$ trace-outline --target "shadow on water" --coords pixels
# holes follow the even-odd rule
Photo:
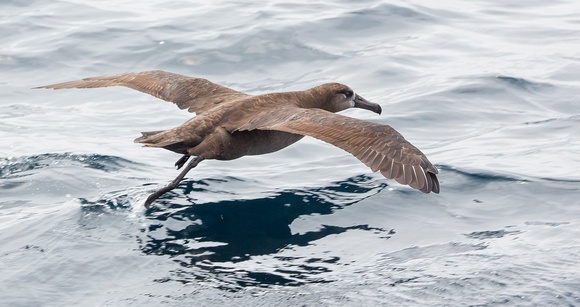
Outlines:
[[[242,261],[253,255],[260,255],[272,253],[289,244],[302,246],[328,235],[341,233],[349,229],[369,229],[363,225],[348,228],[325,226],[317,232],[293,235],[289,226],[298,216],[317,214],[325,215],[362,199],[358,199],[350,201],[342,199],[343,203],[330,201],[325,195],[332,193],[376,193],[382,187],[372,188],[357,186],[356,183],[368,180],[363,175],[340,183],[335,186],[304,191],[294,190],[283,191],[274,196],[255,199],[222,201],[214,203],[197,204],[190,206],[174,206],[167,211],[156,209],[150,209],[150,215],[152,219],[159,222],[150,226],[148,231],[155,231],[159,228],[167,228],[166,220],[171,219],[191,222],[181,229],[167,229],[167,237],[162,239],[151,239],[142,250],[148,254],[160,254],[171,255],[187,252],[215,262],[233,261]],[[188,249],[171,243],[174,239],[195,239],[199,242],[223,242],[229,245],[209,248]],[[211,255],[203,255],[209,250],[213,251]]]
[[[332,263],[340,259],[335,257],[327,259],[306,259],[311,265],[301,264],[298,271],[280,270],[273,272],[239,271],[231,272],[231,268],[226,268],[218,264],[244,262],[256,256],[277,254],[280,250],[294,246],[306,246],[322,238],[355,229],[392,234],[387,230],[361,225],[346,227],[327,225],[321,225],[314,231],[302,233],[293,233],[290,226],[295,219],[307,215],[327,215],[375,194],[384,188],[387,184],[369,184],[372,178],[365,176],[358,176],[326,187],[307,190],[285,190],[260,198],[223,201],[199,204],[176,204],[177,200],[192,191],[203,193],[202,187],[207,185],[206,180],[188,181],[181,185],[173,192],[165,195],[161,202],[167,207],[153,207],[147,211],[149,225],[140,239],[141,248],[144,253],[150,255],[170,256],[184,268],[192,268],[196,272],[173,272],[180,277],[166,279],[184,282],[202,279],[207,273],[211,273],[210,281],[223,274],[243,275],[243,278],[234,278],[226,288],[241,286],[254,285],[266,286],[275,284],[291,286],[313,281],[310,275],[329,270],[312,264],[317,262]],[[324,282],[317,278],[315,282]]]

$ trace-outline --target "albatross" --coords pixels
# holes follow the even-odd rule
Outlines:
[[[160,196],[176,187],[183,179],[187,173],[205,159],[232,160],[248,155],[258,155],[278,151],[298,141],[305,136],[310,136],[329,143],[350,153],[375,172],[379,171],[385,177],[425,193],[439,193],[440,187],[437,177],[438,171],[421,151],[410,143],[398,132],[389,126],[340,115],[334,113],[353,107],[365,109],[380,114],[381,106],[363,98],[346,85],[338,83],[327,83],[302,91],[271,93],[259,95],[249,95],[211,82],[202,78],[196,78],[158,70],[96,77],[38,87],[52,89],[79,88],[95,88],[115,86],[125,86],[173,103],[197,115],[179,126],[166,130],[144,132],[134,141],[148,147],[160,147],[183,155],[174,165],[180,170],[192,156],[190,161],[170,184],[152,193],[143,204],[148,208]]]

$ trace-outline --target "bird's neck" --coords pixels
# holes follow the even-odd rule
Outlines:
[[[294,100],[297,105],[302,108],[316,108],[325,109],[326,101],[327,100],[324,94],[319,91],[317,87],[303,91],[293,92],[296,96]]]

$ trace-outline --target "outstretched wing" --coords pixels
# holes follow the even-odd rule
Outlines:
[[[373,172],[380,171],[385,177],[406,185],[425,193],[433,192],[438,194],[441,189],[436,175],[438,171],[421,151],[408,142],[402,135],[389,126],[365,121],[336,114],[319,109],[282,108],[263,116],[259,116],[241,126],[236,130],[250,130],[254,129],[267,130],[274,130],[311,136],[336,146],[352,154],[370,168]]]
[[[67,88],[93,88],[115,86],[125,86],[154,96],[161,99],[174,103],[181,109],[188,109],[189,112],[201,113],[212,108],[221,102],[234,100],[237,98],[247,97],[248,95],[214,83],[202,78],[194,78],[163,71],[146,71],[148,72],[131,73],[97,77],[87,78],[80,80],[61,83],[38,87],[42,88],[62,89]]]

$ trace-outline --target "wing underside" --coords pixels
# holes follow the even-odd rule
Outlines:
[[[348,117],[317,109],[287,108],[268,113],[268,117],[258,117],[242,126],[237,130],[249,130],[256,129],[281,131],[311,136],[336,146],[352,154],[374,172],[379,171],[385,177],[406,185],[425,193],[433,192],[439,194],[440,186],[436,175],[438,171],[421,151],[411,144],[399,133],[389,126],[370,122]]]

